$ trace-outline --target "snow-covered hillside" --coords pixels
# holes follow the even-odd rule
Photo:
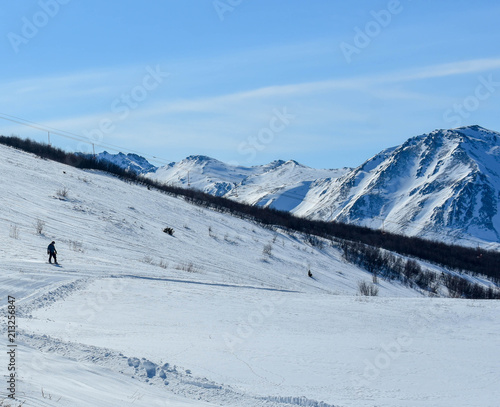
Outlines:
[[[265,406],[278,407],[307,406],[494,406],[500,394],[496,384],[500,371],[495,339],[500,333],[500,327],[495,323],[500,306],[498,301],[472,301],[431,298],[399,284],[379,280],[380,297],[356,297],[358,281],[371,281],[371,274],[344,262],[338,249],[327,244],[322,248],[309,244],[304,236],[263,228],[257,224],[189,204],[183,200],[119,180],[107,174],[78,170],[0,145],[0,239],[0,289],[4,314],[8,295],[16,298],[18,335],[17,362],[17,396],[22,406],[93,407],[124,406]],[[46,246],[55,239],[61,268],[46,263]],[[7,366],[7,352],[1,352],[0,365]],[[175,230],[173,237],[162,231],[167,225]],[[7,340],[6,326],[2,324],[2,337]],[[310,269],[314,278],[306,276]]]

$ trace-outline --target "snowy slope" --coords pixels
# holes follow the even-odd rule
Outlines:
[[[106,174],[79,170],[0,146],[0,239],[0,290],[2,298],[15,296],[18,308],[19,375],[18,396],[25,406],[264,406],[279,407],[302,406],[472,406],[494,406],[500,395],[495,382],[500,372],[496,359],[498,350],[491,338],[499,335],[497,301],[485,302],[425,298],[420,292],[380,280],[380,298],[361,299],[355,296],[358,281],[372,278],[368,273],[342,261],[339,251],[327,244],[322,250],[309,245],[302,236],[262,228],[253,223],[187,204],[183,200],[123,182]],[[62,268],[46,264],[45,247],[54,238]],[[34,230],[38,219],[45,222],[41,236]],[[176,229],[173,237],[162,232],[165,225]],[[7,366],[6,353],[1,352],[0,366]],[[271,244],[272,255],[263,254],[263,247]],[[64,187],[69,191],[66,198],[59,193]],[[466,372],[457,365],[457,354]],[[310,267],[315,279],[306,276]],[[3,324],[1,336],[7,338]]]
[[[500,246],[500,134],[475,126],[449,130],[439,130],[413,138],[397,148],[384,151],[344,176],[335,180],[316,182],[302,204],[294,211],[297,215],[358,224],[403,234],[424,236],[429,238],[468,245],[481,245],[492,248]]]

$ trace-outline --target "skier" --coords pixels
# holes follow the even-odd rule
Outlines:
[[[58,264],[56,254],[57,256],[57,252],[55,248],[55,241],[52,241],[50,245],[48,246],[47,250],[47,254],[49,254],[49,262],[50,264],[53,257],[54,259],[55,264]]]
[[[313,276],[311,271],[309,269],[308,271],[308,277],[312,278]]]

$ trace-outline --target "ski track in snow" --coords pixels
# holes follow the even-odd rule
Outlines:
[[[333,407],[333,405],[308,399],[304,397],[263,396],[254,396],[244,393],[225,385],[216,383],[206,378],[193,377],[187,369],[164,362],[158,363],[136,356],[126,356],[121,353],[108,349],[72,342],[68,342],[46,335],[38,335],[22,330],[18,330],[19,344],[33,348],[44,354],[55,354],[79,363],[91,363],[103,368],[111,368],[114,372],[151,385],[164,389],[168,387],[168,391],[189,399],[202,400],[208,403],[216,401],[219,406],[255,406],[284,407],[288,406]],[[44,308],[49,308],[58,301],[63,301],[72,294],[87,287],[94,280],[87,278],[61,284],[56,288],[45,292],[39,291],[37,297],[28,301],[24,300],[16,316],[22,318],[33,318],[32,312]],[[258,287],[203,283],[194,281],[161,279],[171,282],[208,285],[220,287],[265,290],[287,292],[285,291]],[[26,406],[50,406],[57,405],[58,399],[41,401],[28,395],[23,399],[27,402]],[[117,278],[153,280],[151,277],[124,275]],[[2,328],[2,334],[5,335],[6,330]]]
[[[285,407],[290,406],[323,407],[334,407],[333,405],[308,399],[304,397],[262,396],[254,396],[240,392],[230,387],[210,381],[206,378],[193,377],[187,369],[166,363],[157,364],[147,359],[133,356],[129,357],[108,349],[74,343],[64,342],[54,338],[21,332],[23,344],[38,350],[43,353],[56,354],[81,363],[91,363],[104,368],[112,367],[115,372],[129,377],[135,380],[164,388],[168,387],[168,391],[187,398],[209,402],[215,402],[222,406],[254,406]]]

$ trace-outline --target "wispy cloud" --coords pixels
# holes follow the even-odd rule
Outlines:
[[[324,144],[330,135],[340,132],[347,135],[353,127],[360,136],[366,127],[371,135],[378,131],[383,134],[388,126],[381,124],[391,121],[393,127],[412,120],[405,112],[412,111],[412,116],[420,109],[433,109],[438,111],[452,102],[447,95],[429,94],[414,85],[422,81],[492,71],[500,68],[500,58],[470,60],[418,67],[381,74],[351,75],[327,80],[258,87],[234,92],[220,93],[215,85],[211,90],[212,95],[201,97],[183,97],[182,87],[166,83],[159,94],[155,93],[123,120],[111,108],[111,102],[134,84],[134,78],[141,78],[141,67],[125,67],[76,73],[70,75],[41,77],[0,84],[5,91],[0,97],[0,108],[18,106],[26,118],[42,121],[44,125],[82,135],[97,127],[103,119],[112,121],[117,128],[105,137],[106,142],[138,149],[142,146],[167,145],[172,148],[192,149],[193,144],[204,150],[214,145],[221,150],[236,150],[238,144],[267,124],[273,108],[285,106],[298,118],[286,133],[289,147],[304,149],[310,142],[304,144],[303,140],[322,139]],[[34,117],[21,105],[35,106],[42,103],[51,103],[51,117]],[[66,110],[67,99],[73,99],[75,104]],[[12,94],[19,94],[19,100],[13,102]],[[388,114],[384,102],[392,109]],[[165,63],[165,70],[171,68]],[[79,102],[87,97],[84,104]]]
[[[489,71],[500,68],[500,58],[492,58],[488,59],[476,59],[436,65],[405,71],[395,75],[387,75],[385,80],[392,82],[403,82],[428,79],[437,78]]]
[[[158,100],[143,113],[144,117],[160,114],[190,112],[222,111],[229,106],[254,101],[262,101],[280,98],[288,98],[346,90],[369,91],[381,85],[393,84],[483,72],[500,68],[500,58],[477,59],[415,68],[378,75],[364,75],[309,82],[269,86],[212,96],[184,98],[171,96]],[[1,84],[3,96],[0,95],[0,102],[12,102],[12,94],[17,94],[21,99],[25,97],[35,101],[44,100],[49,101],[64,100],[68,98],[91,97],[109,98],[108,105],[113,98],[119,96],[121,90],[141,68],[135,66],[79,72],[67,75],[56,75],[32,78]],[[411,93],[399,92],[402,98],[411,98]],[[257,53],[263,58],[271,51]],[[183,65],[176,64],[177,69]]]
[[[330,80],[271,86],[231,93],[200,98],[179,99],[167,98],[156,99],[146,107],[139,109],[133,113],[133,120],[140,120],[167,115],[182,113],[225,113],[246,107],[249,115],[256,109],[262,110],[262,105],[288,101],[303,97],[315,96],[340,91],[354,91],[382,99],[425,100],[426,95],[403,89],[388,88],[386,85],[481,72],[500,68],[500,58],[480,59],[422,67],[380,75],[369,75],[341,78]],[[111,98],[117,95],[116,86],[117,78],[130,77],[132,72],[137,71],[137,67],[104,70],[76,73],[71,75],[29,79],[7,84],[11,88],[16,88],[18,92],[27,93],[49,94],[51,98],[57,98],[58,93],[74,97],[89,96],[108,96],[106,107],[111,103]],[[104,118],[114,119],[115,114],[108,110],[52,120],[46,124],[57,128],[88,129]],[[115,84],[103,85],[114,78]],[[239,116],[246,115],[244,110]],[[351,116],[356,119],[359,114]]]
[[[481,59],[429,66],[394,72],[390,74],[357,76],[331,80],[263,87],[250,90],[209,97],[163,101],[143,112],[144,117],[162,114],[190,112],[209,112],[224,111],[229,107],[249,101],[262,101],[279,98],[298,97],[306,95],[332,92],[344,90],[362,91],[373,95],[377,94],[381,98],[387,97],[394,99],[424,99],[425,95],[408,91],[384,89],[380,91],[375,88],[382,85],[395,84],[437,78],[489,71],[500,67],[500,58],[498,59]]]

